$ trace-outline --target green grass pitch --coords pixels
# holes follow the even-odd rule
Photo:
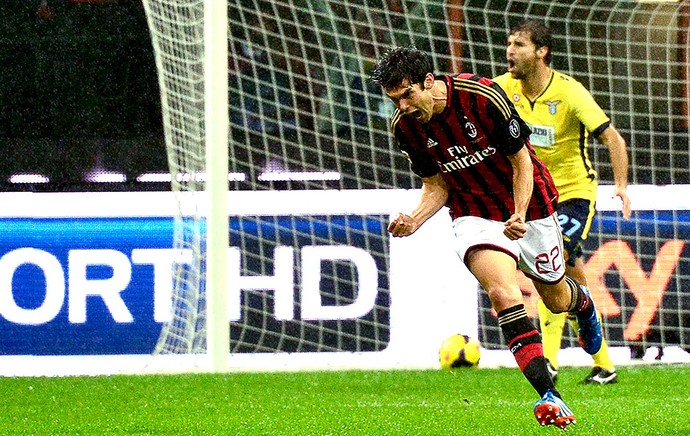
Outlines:
[[[553,427],[540,427],[531,413],[536,395],[517,368],[467,369],[452,371],[355,371],[250,373],[47,378],[0,378],[3,406],[0,415],[0,435],[101,435],[114,434],[163,435],[512,435],[539,435],[558,434],[562,431]],[[606,386],[579,385],[579,380],[585,376],[588,368],[562,368],[558,388],[577,417],[577,423],[566,432],[575,435],[690,435],[690,365],[662,365],[658,366],[628,366],[618,368],[620,383]]]

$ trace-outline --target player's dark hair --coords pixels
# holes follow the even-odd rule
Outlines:
[[[378,61],[370,77],[372,81],[385,89],[399,86],[405,79],[409,80],[411,85],[416,83],[423,85],[424,79],[428,73],[433,73],[433,64],[431,56],[413,46],[407,47],[399,47],[388,50]]]
[[[551,63],[552,57],[552,52],[553,40],[551,30],[542,22],[532,19],[525,19],[510,29],[510,35],[513,35],[519,32],[524,32],[529,34],[532,42],[537,48],[544,47],[548,48],[548,53],[544,59],[547,65]]]

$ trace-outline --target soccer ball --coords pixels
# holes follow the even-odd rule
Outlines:
[[[442,369],[449,369],[465,367],[473,368],[478,365],[480,358],[480,344],[478,340],[462,334],[455,334],[446,339],[441,345],[439,352],[439,361]]]

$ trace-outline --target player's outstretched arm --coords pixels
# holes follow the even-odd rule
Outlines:
[[[627,220],[631,217],[631,203],[627,191],[629,162],[627,152],[626,142],[612,124],[602,132],[599,138],[607,147],[608,149],[613,171],[614,180],[616,187],[614,194],[622,200],[622,210],[624,219]]]
[[[511,240],[515,240],[523,237],[527,230],[525,219],[528,206],[531,198],[534,182],[534,168],[527,148],[523,147],[522,149],[513,155],[508,157],[513,168],[513,190],[515,209],[513,214],[505,224],[504,234]]]
[[[408,236],[412,234],[427,220],[445,205],[448,197],[448,187],[440,173],[433,176],[422,178],[423,183],[420,200],[413,212],[408,215],[401,213],[389,224],[388,231],[395,237]]]

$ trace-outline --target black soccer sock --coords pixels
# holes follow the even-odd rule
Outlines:
[[[570,289],[572,297],[568,312],[577,314],[584,318],[588,318],[591,316],[594,309],[594,305],[589,295],[583,291],[578,282],[570,277],[566,276],[565,280]]]
[[[527,315],[523,303],[498,312],[498,322],[510,350],[513,354],[520,369],[525,377],[541,397],[549,390],[560,397],[548,371],[541,341],[541,336]]]

